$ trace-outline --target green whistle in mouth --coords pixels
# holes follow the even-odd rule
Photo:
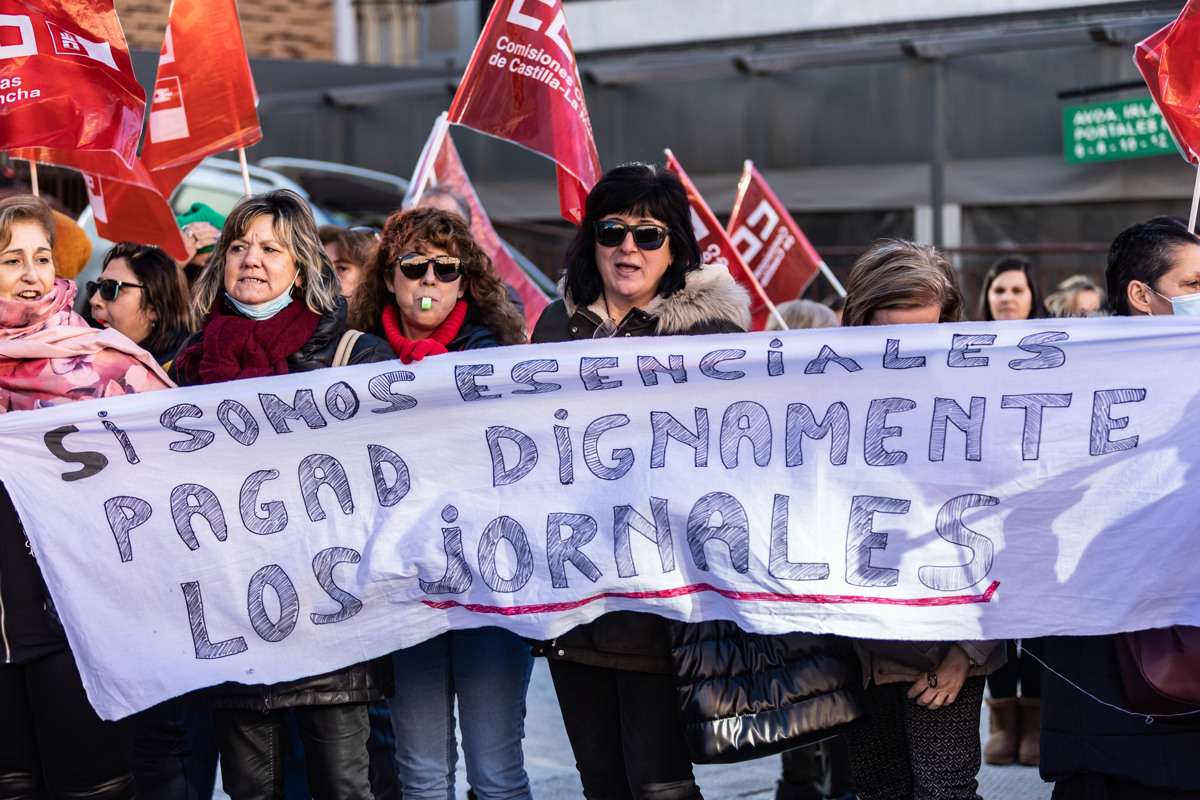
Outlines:
[[[420,310],[425,311],[431,310],[432,306],[432,302],[431,298],[427,297],[420,298]]]

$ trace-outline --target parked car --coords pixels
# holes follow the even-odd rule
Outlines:
[[[175,214],[180,214],[197,202],[205,203],[223,215],[227,215],[244,196],[244,187],[240,166],[236,161],[213,157],[206,159],[184,179],[170,198],[170,204]],[[102,270],[104,254],[115,244],[97,234],[92,208],[88,206],[80,215],[77,221],[91,240],[93,249],[88,264],[76,278],[79,291],[76,307],[81,311],[87,303],[85,288],[87,282],[95,279]],[[280,189],[290,189],[308,198],[303,187],[283,175],[252,164],[249,168],[252,192],[257,193]],[[318,224],[338,224],[329,214],[318,206],[312,205]]]
[[[309,201],[318,225],[368,225],[378,228],[391,212],[401,207],[409,181],[396,175],[338,163],[295,158],[271,157],[249,166],[252,192],[256,194],[277,189],[291,189]],[[189,174],[171,196],[170,203],[174,212],[179,215],[198,201],[226,216],[245,195],[239,163],[230,159],[210,157]],[[79,216],[78,223],[91,239],[93,250],[88,264],[75,280],[80,289],[76,305],[81,312],[87,304],[84,287],[102,271],[103,256],[114,244],[97,234],[92,210],[89,205]],[[556,292],[555,284],[537,266],[508,243],[503,242],[516,261],[543,291],[552,297]]]

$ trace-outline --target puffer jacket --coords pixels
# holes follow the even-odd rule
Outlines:
[[[732,278],[726,269],[714,265],[700,268],[687,274],[684,287],[668,297],[656,297],[645,309],[634,308],[623,319],[614,336],[639,336],[692,335],[742,332],[750,325],[749,296]],[[656,615],[641,612],[619,611],[603,615],[592,622],[577,627],[555,639],[535,646],[535,655],[601,667],[660,674],[674,674],[674,666],[669,647],[667,621]],[[549,305],[538,320],[531,338],[532,343],[568,341],[591,338],[604,319],[605,312],[603,299],[598,299],[589,307],[579,307],[565,290],[562,298]]]
[[[316,676],[271,685],[227,683],[202,691],[198,698],[211,707],[248,709],[266,712],[275,709],[306,706],[372,702],[390,695],[393,684],[391,660],[385,657]],[[347,307],[344,298],[339,298],[335,310],[322,316],[313,335],[287,361],[290,372],[307,372],[331,366],[340,340],[347,329]],[[373,335],[364,333],[356,342],[351,353],[349,364],[373,363],[392,360],[396,357],[387,342]],[[190,346],[203,333],[196,333],[180,349]]]
[[[730,763],[770,755],[827,738],[860,718],[864,713],[857,679],[859,667],[849,640],[826,635],[795,633],[768,636],[745,633],[732,623],[715,621],[695,624],[668,623],[685,739],[694,763]]]

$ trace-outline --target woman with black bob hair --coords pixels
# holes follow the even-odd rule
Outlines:
[[[563,296],[545,309],[532,334],[533,343],[608,337],[739,332],[749,326],[749,297],[722,266],[703,266],[685,190],[676,176],[647,164],[630,164],[609,170],[587,197],[584,219],[568,251],[561,288]],[[575,628],[538,649],[550,659],[551,672],[586,798],[651,798],[673,800],[700,798],[684,738],[673,675],[669,622],[653,614],[618,610]]]
[[[723,267],[703,265],[685,190],[675,175],[646,164],[626,164],[610,170],[592,190],[587,199],[583,222],[567,253],[562,285],[563,298],[548,307],[537,323],[532,339],[533,343],[597,337],[741,332],[749,323],[748,296]]]
[[[858,710],[846,687],[852,672],[827,638],[797,633],[772,638],[745,634],[729,623],[682,624],[648,613],[615,610],[538,647],[546,655],[586,799],[691,800],[702,797],[693,777],[692,761],[739,760],[804,744],[800,737],[854,719]],[[612,337],[741,332],[749,325],[749,296],[721,264],[703,265],[685,190],[676,176],[646,164],[629,164],[610,170],[588,194],[584,220],[568,252],[561,298],[546,308],[534,329],[533,343]]]

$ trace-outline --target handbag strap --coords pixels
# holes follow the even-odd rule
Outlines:
[[[353,349],[358,340],[364,332],[353,329],[347,329],[340,339],[331,365],[333,367],[340,367],[348,365],[350,360]]]

